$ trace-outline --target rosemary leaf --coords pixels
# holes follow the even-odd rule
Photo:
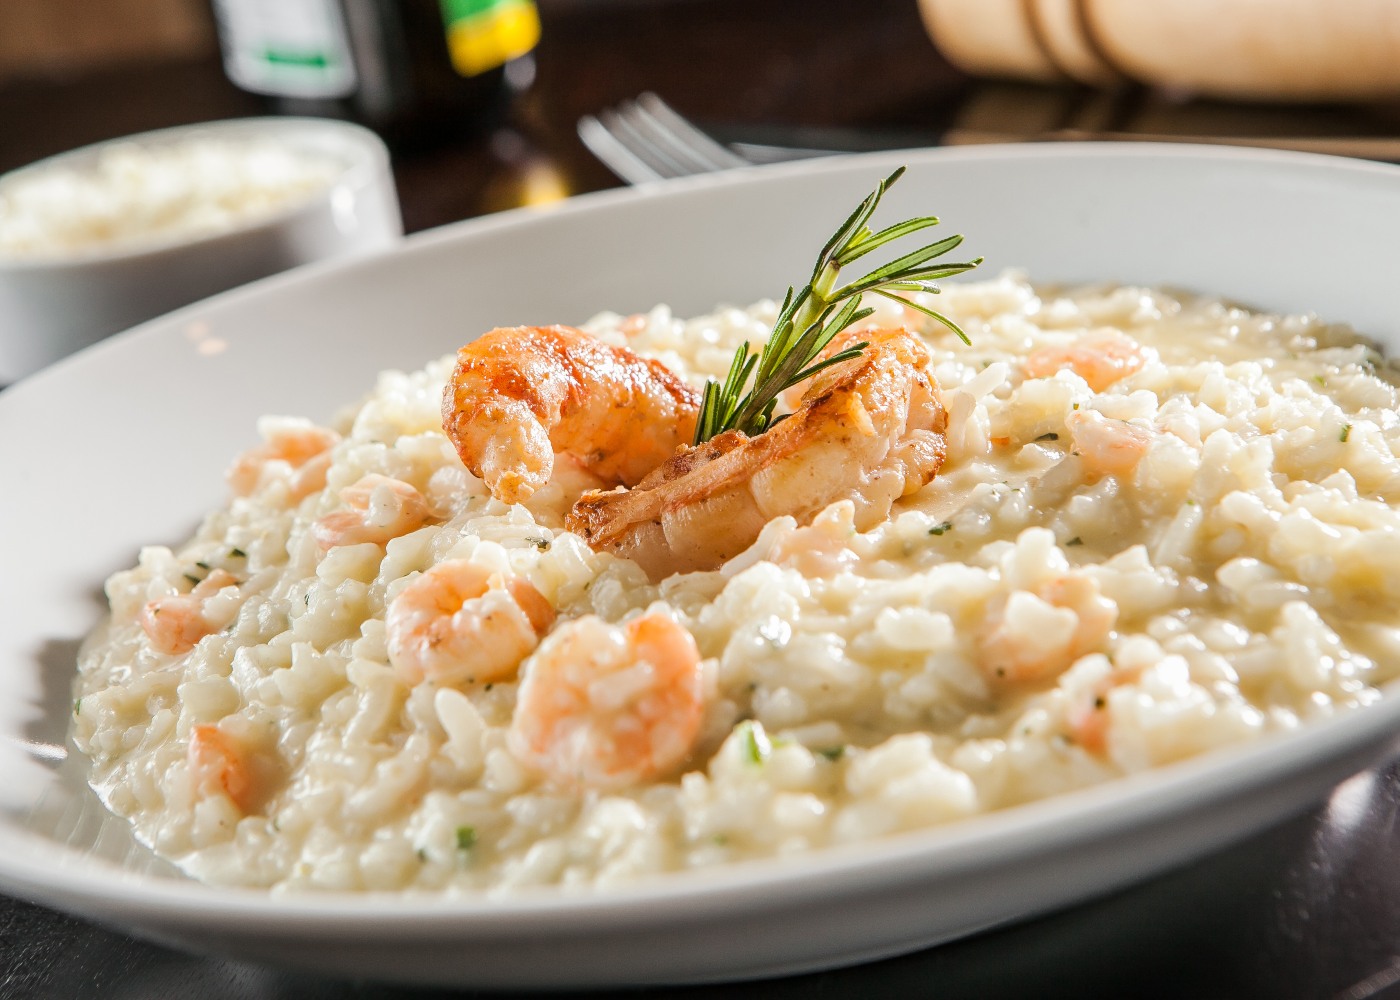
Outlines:
[[[841,332],[871,315],[873,310],[861,305],[861,296],[866,292],[893,299],[945,325],[965,343],[970,341],[958,325],[945,315],[895,293],[902,292],[938,293],[936,280],[966,272],[979,265],[983,258],[958,263],[930,264],[962,244],[963,237],[956,234],[905,254],[846,285],[837,285],[841,268],[877,249],[939,224],[938,217],[926,216],[908,219],[877,231],[868,225],[886,191],[906,170],[902,166],[880,182],[839,227],[819,253],[809,281],[799,289],[788,287],[769,339],[761,351],[752,354],[748,343],[739,346],[724,381],[709,379],[704,388],[694,441],[696,446],[725,431],[735,428],[752,437],[779,422],[784,415],[774,416],[779,394],[830,366],[857,358],[869,343],[848,347],[826,358],[819,357]]]

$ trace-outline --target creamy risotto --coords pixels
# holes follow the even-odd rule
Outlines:
[[[452,358],[412,373],[386,372],[365,401],[325,429],[289,416],[261,422],[263,441],[232,467],[234,498],[177,551],[153,546],[106,584],[113,614],[82,657],[73,730],[100,796],[156,851],[208,882],[284,888],[505,890],[533,884],[592,884],[865,840],[1023,803],[1297,726],[1374,701],[1400,661],[1400,467],[1396,385],[1374,350],[1347,329],[1144,288],[1045,289],[1014,275],[948,288],[938,303],[970,333],[971,348],[920,314],[881,299],[869,324],[910,326],[927,345],[946,421],[946,455],[938,475],[869,528],[846,501],[800,523],[780,516],[720,569],[658,575],[563,528],[588,474],[566,461],[523,504],[505,505],[468,471],[443,433],[439,405]],[[694,385],[725,372],[740,341],[762,342],[777,308],[763,303],[683,321],[661,306],[642,316],[600,315],[586,329],[661,362]],[[433,604],[452,586],[477,609],[465,637],[434,633]],[[433,655],[461,641],[460,669]],[[558,759],[595,751],[596,767]]]

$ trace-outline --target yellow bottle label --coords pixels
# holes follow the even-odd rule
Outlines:
[[[474,76],[495,68],[532,50],[538,42],[540,35],[539,15],[534,0],[441,0],[441,8],[447,32],[447,44],[453,67],[464,76]]]

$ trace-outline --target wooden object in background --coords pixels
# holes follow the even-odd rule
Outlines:
[[[1045,81],[1063,81],[1065,76],[1046,51],[1030,18],[1026,0],[920,0],[919,7],[927,29],[944,56],[958,68],[975,75],[1008,76]]]
[[[1400,0],[1270,0],[1174,0],[1170,3],[1145,3],[1140,0],[1080,0],[1089,32],[1105,55],[1126,73],[1144,83],[1233,98],[1299,100],[1372,100],[1400,95]]]
[[[1111,85],[1123,82],[1123,78],[1107,61],[1085,29],[1083,0],[1027,0],[1026,9],[1033,32],[1052,62],[1064,73],[1077,82],[1096,86]]]
[[[217,47],[211,16],[206,0],[3,0],[0,4],[0,79],[64,74],[73,76],[88,70],[146,59],[154,61],[194,58],[212,53]]]
[[[1130,81],[1171,90],[1232,99],[1283,101],[1376,101],[1400,97],[1400,0],[1173,0],[1156,4],[1143,0],[917,0],[929,33],[948,60],[969,73],[1039,81],[1069,81],[1105,87]]]

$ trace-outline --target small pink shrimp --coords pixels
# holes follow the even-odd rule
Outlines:
[[[432,519],[433,515],[427,501],[416,488],[399,480],[377,474],[368,474],[351,486],[341,490],[340,498],[350,509],[331,512],[314,523],[311,531],[322,549],[362,543],[385,544],[390,540],[418,529]]]
[[[664,615],[648,614],[618,627],[590,615],[566,623],[549,636],[527,665],[507,739],[512,753],[562,787],[615,790],[654,780],[673,772],[686,760],[699,733],[704,711],[704,686],[699,653],[691,633]]]
[[[1057,345],[1044,347],[1030,354],[1023,360],[1023,369],[1028,378],[1047,377],[1063,369],[1072,370],[1082,378],[1094,392],[1101,392],[1116,382],[1140,370],[1147,362],[1147,355],[1138,343],[1116,331],[1104,331],[1067,345]]]
[[[483,480],[495,498],[507,503],[521,503],[550,480],[555,452],[569,453],[608,485],[633,485],[693,437],[701,395],[658,361],[642,358],[626,348],[611,346],[577,329],[555,326],[502,328],[489,332],[459,350],[457,365],[443,396],[443,428],[467,468]]]
[[[1116,669],[1101,679],[1091,690],[1089,698],[1068,707],[1067,718],[1070,739],[1090,753],[1101,754],[1106,751],[1109,727],[1108,694],[1116,687],[1136,681],[1142,672],[1138,669]]]
[[[634,313],[624,318],[618,326],[619,331],[625,336],[629,338],[639,335],[648,327],[648,316],[644,313]]]
[[[1070,433],[1073,452],[1081,458],[1086,473],[1096,479],[1106,476],[1125,478],[1130,476],[1150,447],[1152,439],[1149,432],[1125,421],[1107,418],[1094,411],[1081,409],[1070,414],[1065,423]]]
[[[139,614],[138,619],[153,648],[166,655],[178,655],[188,652],[205,636],[217,630],[218,626],[210,622],[205,615],[206,600],[225,587],[238,585],[238,581],[232,574],[222,569],[213,570],[188,593],[157,598],[146,603]]]
[[[201,796],[225,794],[242,813],[251,813],[256,797],[252,770],[246,750],[239,742],[215,725],[204,724],[192,726],[187,754],[188,768],[196,793]]]
[[[980,641],[980,667],[997,682],[1013,683],[1042,681],[1059,675],[1080,657],[1099,647],[1109,635],[1117,621],[1118,607],[1113,601],[1103,596],[1098,582],[1089,576],[1073,573],[1054,578],[1036,589],[1034,593],[1019,592],[1011,595],[1006,605],[993,616],[993,625]],[[1027,628],[1024,621],[1008,621],[1008,610],[1018,617],[1035,615],[1035,628]]]
[[[390,604],[385,618],[389,660],[405,683],[416,684],[427,678],[439,684],[479,683],[512,677],[522,659],[531,652],[554,621],[556,611],[536,588],[523,578],[493,573],[478,564],[463,560],[451,560],[436,564],[407,585]]]
[[[330,464],[330,449],[341,439],[337,432],[311,424],[308,420],[288,420],[279,423],[266,433],[265,443],[241,453],[226,472],[226,480],[236,495],[245,496],[252,494],[263,483],[265,474],[281,468],[288,477],[288,498],[294,503],[324,487],[326,474]]]

